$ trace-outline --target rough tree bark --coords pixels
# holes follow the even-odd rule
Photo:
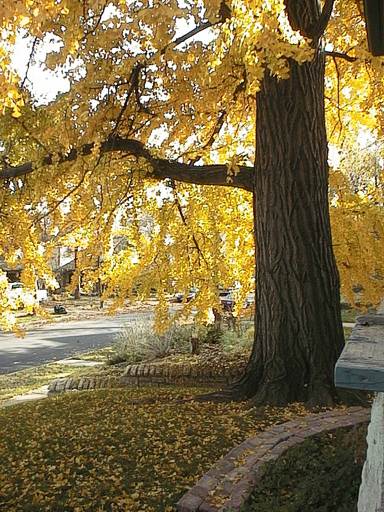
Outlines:
[[[344,343],[340,309],[339,277],[332,246],[328,200],[328,155],[324,107],[324,54],[318,49],[313,61],[299,65],[293,60],[290,65],[290,79],[280,81],[267,73],[257,98],[256,151],[257,156],[254,178],[254,199],[256,254],[256,294],[255,339],[252,354],[245,374],[234,390],[240,394],[244,394],[259,403],[283,404],[293,401],[305,401],[316,404],[330,404],[335,396],[333,369]],[[304,3],[313,6],[312,0],[306,0],[299,3],[303,12],[295,12],[295,19],[307,25],[313,20],[312,11],[303,9]]]

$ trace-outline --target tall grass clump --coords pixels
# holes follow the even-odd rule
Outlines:
[[[117,334],[114,346],[114,353],[109,359],[110,364],[115,364],[123,362],[131,364],[162,358],[175,353],[188,353],[191,349],[191,340],[194,334],[193,327],[188,325],[174,325],[161,335],[154,332],[149,323],[137,322],[132,322],[124,325]]]

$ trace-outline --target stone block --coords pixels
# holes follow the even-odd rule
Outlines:
[[[198,511],[201,512],[218,512],[218,508],[215,506],[207,502],[204,502],[199,506]]]
[[[260,457],[265,454],[257,454],[255,455],[249,456],[247,457],[242,465],[248,469],[254,468],[252,467],[255,466],[260,459]]]
[[[220,460],[215,466],[218,472],[222,474],[226,474],[233,470],[235,466],[234,461],[226,457],[226,458]]]
[[[155,374],[153,374],[157,377],[162,377],[164,373],[164,365],[156,365],[155,368]]]
[[[230,450],[231,451],[227,454],[226,458],[231,459],[236,459],[244,452],[245,448],[241,445],[239,445]]]
[[[209,490],[209,489],[203,486],[196,485],[192,488],[191,492],[192,492],[194,496],[197,496],[203,500],[208,496]]]
[[[199,479],[196,485],[200,487],[203,487],[209,490],[213,490],[216,487],[219,480],[221,476],[220,472],[215,468],[213,468],[207,472],[203,477]]]
[[[67,379],[64,385],[64,390],[66,391],[72,389],[74,388],[72,387],[75,381],[73,380],[75,379],[70,378],[68,379]]]
[[[309,428],[305,429],[303,428],[302,430],[298,430],[295,432],[295,436],[298,437],[299,437],[304,440],[305,439],[315,434],[315,432],[311,431]]]
[[[179,512],[196,512],[200,510],[200,508],[199,508],[203,501],[200,497],[194,495],[190,492],[189,492],[183,496],[177,503],[176,506],[176,510]]]
[[[122,374],[122,377],[128,376],[130,375],[131,367],[132,366],[127,366],[124,370]]]
[[[225,509],[223,510],[230,511],[238,511],[242,505],[243,505],[250,494],[250,491],[244,491],[239,488],[239,490],[234,491],[230,498],[225,505]]]
[[[54,393],[56,390],[57,384],[57,380],[55,380],[51,382],[50,383],[48,386],[48,392],[50,393]]]
[[[260,458],[259,463],[264,465],[264,464],[272,461],[277,459],[280,455],[279,453],[272,453],[272,451],[268,451],[265,455]]]

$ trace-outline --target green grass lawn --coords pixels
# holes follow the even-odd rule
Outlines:
[[[26,393],[40,387],[49,384],[53,379],[68,377],[77,377],[81,375],[90,375],[106,371],[112,373],[115,369],[108,367],[109,368],[93,367],[79,367],[68,365],[61,363],[52,362],[50,363],[30,368],[7,374],[0,375],[0,401],[7,400],[15,396]],[[71,356],[73,358],[88,361],[107,362],[113,351],[112,347],[104,347],[102,348]]]
[[[82,368],[56,363],[51,363],[22,370],[13,373],[0,375],[0,401],[7,400],[15,396],[23,394],[48,384],[53,380],[57,378],[61,378],[73,376],[74,377],[84,374],[89,375],[101,370],[98,368]]]
[[[78,359],[88,361],[108,362],[111,356],[115,354],[115,350],[113,346],[107,346],[87,352],[79,354],[72,356]]]
[[[0,509],[9,512],[18,511],[87,512],[91,511],[170,512],[178,499],[218,459],[238,443],[277,422],[285,421],[306,412],[301,405],[293,405],[286,409],[268,408],[248,409],[245,403],[177,402],[181,397],[190,397],[205,390],[168,388],[142,388],[70,393],[34,403],[28,403],[1,409],[0,414],[1,441],[0,446]],[[133,403],[139,399],[150,399],[150,403]]]

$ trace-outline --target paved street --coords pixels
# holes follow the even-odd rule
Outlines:
[[[122,325],[137,320],[149,320],[152,313],[144,312],[135,312],[133,313],[96,319],[55,323],[46,325],[42,327],[29,330],[23,339],[11,334],[0,333],[0,374],[14,372],[29,367],[37,366],[44,363],[65,358],[70,356],[77,352],[85,352],[92,349],[110,345],[113,341],[115,334]]]

